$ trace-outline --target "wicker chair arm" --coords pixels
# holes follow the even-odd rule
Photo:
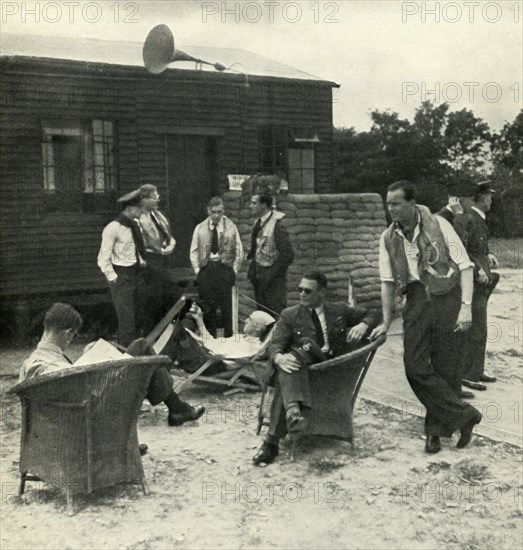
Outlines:
[[[374,351],[386,341],[386,336],[382,335],[360,348],[346,354],[309,366],[309,370],[314,371],[319,371],[342,366],[350,368],[353,360],[360,357],[368,354]]]
[[[159,355],[160,356],[148,356],[119,359],[110,361],[77,367],[73,367],[31,378],[20,383],[9,389],[7,393],[12,394],[22,394],[28,389],[38,386],[51,383],[64,378],[76,376],[80,374],[86,374],[110,368],[129,365],[138,365],[146,367],[163,367],[170,368],[172,365],[171,357]]]

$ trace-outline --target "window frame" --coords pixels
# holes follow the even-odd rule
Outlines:
[[[316,132],[311,130],[291,128],[287,125],[267,125],[259,128],[259,168],[262,173],[275,173],[279,170],[283,171],[288,182],[290,192],[299,194],[314,193],[317,179],[316,144],[320,142]],[[312,167],[303,165],[303,157],[299,166],[291,166],[291,157],[294,153],[289,152],[306,151],[312,151]],[[303,176],[305,172],[312,175],[312,185],[305,185]],[[300,173],[299,181],[296,181],[295,176]],[[283,161],[278,158],[280,149]],[[270,162],[266,161],[270,156]],[[268,150],[273,153],[267,154]]]
[[[116,200],[119,182],[118,171],[118,129],[117,122],[110,118],[76,119],[65,119],[41,120],[42,134],[42,186],[45,202],[46,210],[58,213],[87,213],[106,214],[116,211]],[[76,190],[57,189],[56,164],[56,150],[53,146],[53,139],[57,136],[73,136],[81,138],[79,146],[81,175],[80,184]],[[104,187],[97,185],[97,167],[99,174],[101,169]],[[102,123],[102,134],[96,132],[95,123]],[[102,156],[102,164],[96,164],[96,157],[100,158],[100,152]],[[106,124],[110,129],[106,136]]]

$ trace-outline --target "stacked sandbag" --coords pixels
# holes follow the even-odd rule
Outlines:
[[[296,251],[296,258],[289,270],[288,282],[289,306],[299,301],[297,290],[302,273],[311,269],[319,269],[325,273],[329,280],[327,299],[331,301],[351,301],[355,304],[370,307],[380,307],[380,284],[378,264],[379,238],[386,225],[383,203],[379,194],[363,194],[313,195],[286,195],[277,198],[277,208],[286,214],[285,223]],[[242,206],[238,192],[228,192],[225,197],[226,214],[237,223],[246,251],[250,248],[250,232],[254,222],[247,203]],[[248,314],[255,305],[243,296],[254,298],[252,287],[246,279],[246,266],[238,277],[240,296],[240,316]]]

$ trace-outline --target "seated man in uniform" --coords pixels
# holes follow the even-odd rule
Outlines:
[[[378,313],[340,303],[326,303],[325,296],[328,282],[326,276],[317,270],[304,275],[299,285],[300,303],[283,311],[271,336],[268,351],[269,360],[276,369],[276,384],[281,391],[282,407],[278,407],[281,414],[272,414],[267,437],[253,459],[254,465],[271,464],[279,453],[279,440],[288,432],[301,432],[307,428],[307,421],[303,414],[303,409],[311,406],[310,395],[308,366],[313,363],[347,353],[353,349],[379,322],[380,318]]]
[[[24,363],[20,371],[20,381],[67,368],[75,368],[64,352],[80,329],[82,324],[82,317],[71,305],[55,302],[47,312],[44,319],[44,333],[36,349]],[[195,420],[201,417],[205,411],[204,407],[195,408],[180,399],[173,389],[173,379],[165,367],[159,367],[153,375],[149,384],[147,398],[153,406],[163,402],[168,408],[168,426],[179,426],[188,421]],[[142,338],[133,342],[128,349],[129,355],[155,355],[153,351]]]

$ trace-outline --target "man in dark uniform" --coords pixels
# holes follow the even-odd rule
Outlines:
[[[448,203],[436,214],[446,219],[449,223],[453,224],[456,214],[463,213],[463,209],[462,205],[460,201],[458,187],[457,185],[450,185],[447,187],[448,199]]]
[[[490,270],[499,265],[494,255],[490,253],[488,243],[488,227],[486,221],[486,213],[490,211],[494,191],[490,186],[490,181],[478,183],[472,206],[462,214],[456,216],[454,226],[465,247],[470,258],[474,264],[474,286],[472,302],[472,328],[466,336],[462,354],[462,369],[463,385],[473,389],[482,390],[487,389],[481,382],[495,382],[496,378],[485,373],[484,369],[487,334],[487,308],[489,298],[499,281],[499,274]]]
[[[280,313],[287,305],[287,270],[294,260],[295,254],[286,229],[282,221],[286,214],[272,209],[273,199],[271,195],[264,193],[253,195],[250,204],[251,211],[257,219],[251,233],[251,246],[247,258],[251,260],[248,272],[248,278],[254,286],[255,298],[259,309],[272,315]]]
[[[274,329],[268,350],[269,360],[276,368],[277,375],[275,393],[271,413],[271,420],[267,437],[259,450],[253,459],[254,465],[271,464],[279,453],[279,441],[286,433],[303,431],[307,426],[307,421],[303,413],[304,409],[311,406],[308,365],[332,357],[339,356],[351,350],[379,321],[378,313],[359,308],[350,307],[343,303],[325,303],[327,279],[323,273],[314,271],[304,275],[299,285],[300,304],[284,310]],[[302,345],[304,339],[310,341],[306,345],[311,356],[311,361],[304,360]]]

